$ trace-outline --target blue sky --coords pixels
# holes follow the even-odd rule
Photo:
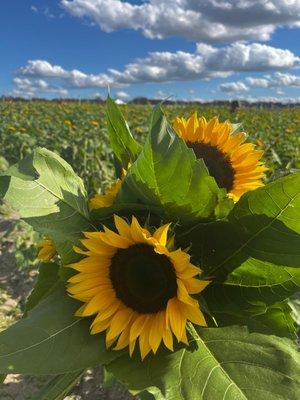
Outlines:
[[[276,99],[286,101],[300,101],[300,47],[299,42],[300,0],[201,0],[149,0],[145,1],[95,0],[1,0],[0,5],[0,50],[2,56],[0,66],[0,94],[28,97],[84,97],[105,96],[109,85],[114,95],[125,101],[136,96],[163,98],[171,95],[175,99],[221,99],[244,98],[251,100],[260,99]]]

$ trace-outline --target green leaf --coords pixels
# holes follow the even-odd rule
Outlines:
[[[138,356],[130,361],[125,356],[110,363],[108,367],[118,378],[132,390],[141,391],[146,389],[154,395],[157,400],[244,400],[248,399],[263,400],[285,399],[296,400],[300,398],[300,357],[295,344],[290,340],[255,333],[249,334],[246,328],[240,327],[228,327],[226,328],[208,328],[200,329],[198,334],[195,329],[191,327],[191,345],[171,353],[161,351],[155,356],[148,357],[141,363]]]
[[[63,400],[70,391],[77,383],[83,374],[85,372],[81,370],[53,377],[41,391],[31,399],[34,400]]]
[[[225,198],[225,191],[218,188],[213,178],[209,176],[203,160],[197,160],[192,150],[188,148],[183,140],[179,138],[168,123],[159,105],[153,111],[151,130],[144,147],[137,160],[131,167],[124,181],[115,203],[138,203],[163,208],[170,219],[179,219],[185,223],[214,217],[216,208],[219,202]]]
[[[138,142],[134,139],[124,118],[118,107],[114,101],[108,96],[106,104],[107,106],[107,114],[108,130],[110,141],[111,147],[122,166],[127,169],[129,162],[134,162],[141,150],[141,147]]]
[[[6,200],[20,213],[21,217],[37,231],[52,238],[56,248],[64,263],[73,262],[76,256],[72,248],[81,236],[81,232],[87,230],[94,230],[89,219],[86,194],[82,181],[75,173],[69,164],[53,152],[39,147],[33,153],[5,172],[5,176],[0,176],[0,194]]]
[[[300,324],[300,292],[297,293],[289,299],[289,306],[291,307],[292,311],[292,316],[297,326],[298,331],[299,330]]]
[[[285,177],[243,196],[228,216],[229,222],[220,221],[208,224],[199,224],[188,231],[181,234],[180,245],[193,243],[191,251],[194,257],[194,261],[199,263],[207,276],[211,276],[215,281],[223,282],[232,288],[237,287],[242,288],[244,297],[252,301],[258,298],[268,304],[283,300],[299,290],[300,282],[300,174]]]
[[[291,309],[287,301],[279,302],[272,305],[266,305],[259,295],[253,302],[244,296],[243,288],[230,286],[221,284],[210,284],[205,291],[205,298],[210,312],[219,327],[234,325],[246,325],[251,332],[257,332],[267,334],[271,334],[284,337],[296,338],[296,332],[293,319],[291,315]]]
[[[33,375],[50,374],[62,374],[72,372],[107,363],[111,361],[122,354],[122,352],[106,351],[104,335],[90,335],[89,328],[92,320],[88,318],[75,318],[74,314],[81,304],[68,296],[64,287],[58,289],[43,300],[29,312],[27,317],[19,321],[4,331],[0,333],[0,373],[16,373]]]
[[[222,266],[229,266],[232,259],[243,254],[247,255],[247,259],[230,273],[226,280],[226,284],[239,285],[245,285],[261,288],[268,285],[279,296],[286,298],[299,289],[300,281],[300,173],[284,177],[252,192],[248,192],[236,205],[229,215],[229,221],[241,227],[247,239],[242,244],[232,257],[227,258]]]
[[[60,282],[59,271],[59,266],[54,263],[41,263],[39,267],[39,273],[37,281],[34,287],[27,300],[25,308],[25,313],[26,313],[37,305],[42,299],[46,297],[55,289],[56,285]]]

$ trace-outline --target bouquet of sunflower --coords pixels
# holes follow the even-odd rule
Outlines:
[[[117,179],[105,193],[88,198],[82,181],[62,158],[44,148],[36,148],[32,154],[7,170],[0,178],[0,195],[18,211],[22,218],[44,237],[39,250],[40,266],[37,282],[27,302],[24,318],[0,334],[0,374],[17,373],[33,375],[48,374],[54,377],[37,399],[62,399],[86,369],[100,365],[141,399],[174,400],[300,399],[300,359],[296,344],[296,330],[288,300],[300,287],[300,174],[291,174],[267,184],[263,184],[266,168],[261,161],[262,152],[246,141],[246,135],[238,125],[192,115],[189,119],[177,118],[171,126],[159,106],[155,107],[152,114],[149,133],[143,147],[136,141],[116,104],[108,97],[107,115],[110,143],[114,153]]]

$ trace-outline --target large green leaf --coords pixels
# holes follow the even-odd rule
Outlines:
[[[207,306],[216,323],[219,327],[233,325],[247,325],[250,331],[268,334],[272,334],[284,337],[296,338],[296,330],[294,325],[294,321],[291,315],[291,309],[286,301],[279,302],[271,305],[266,305],[260,295],[254,299],[245,296],[243,288],[239,287],[234,287],[222,284],[212,284],[207,287],[204,293]]]
[[[118,160],[126,170],[129,162],[134,162],[138,155],[141,150],[141,147],[138,142],[134,139],[124,118],[118,107],[112,99],[108,96],[106,104],[107,106],[107,114],[108,130],[111,148],[112,148]]]
[[[0,333],[0,373],[17,373],[33,375],[48,374],[62,374],[84,369],[109,362],[119,356],[121,352],[106,351],[104,335],[90,335],[89,330],[91,320],[87,318],[75,318],[74,314],[81,304],[68,296],[64,288],[60,288],[47,297],[29,312],[27,317],[19,321],[6,330]]]
[[[280,179],[255,191],[247,193],[236,205],[228,217],[229,221],[217,221],[212,223],[200,224],[189,230],[181,233],[177,238],[181,246],[187,246],[192,243],[190,252],[193,256],[194,263],[198,263],[206,276],[211,278],[212,283],[203,294],[210,312],[220,326],[231,324],[245,324],[253,331],[261,332],[293,337],[295,332],[288,305],[284,301],[300,289],[300,196],[300,175],[292,175]]]
[[[39,272],[37,280],[34,287],[27,300],[25,310],[26,313],[36,306],[41,300],[49,295],[55,288],[59,284],[60,280],[59,271],[59,266],[55,263],[41,263],[39,267]]]
[[[219,201],[225,202],[225,191],[218,188],[213,178],[209,176],[203,160],[197,160],[192,150],[188,148],[183,140],[179,138],[168,123],[159,106],[154,109],[152,119],[151,130],[144,147],[137,160],[132,166],[124,181],[115,203],[140,203],[151,206],[162,207],[170,218],[178,219],[185,222],[210,218],[214,217]],[[224,203],[220,212],[224,213]]]
[[[115,360],[107,366],[116,376],[132,390],[139,391],[146,389],[153,393],[158,400],[242,400],[250,399],[261,400],[297,400],[300,396],[300,357],[295,344],[290,340],[254,333],[250,334],[244,327],[229,327],[227,328],[209,328],[200,329],[198,333],[191,327],[192,342],[189,347],[178,350],[174,353],[168,353],[161,351],[158,355],[149,357],[141,363],[137,355],[130,363],[125,356]]]
[[[208,224],[199,224],[189,231],[181,234],[180,242],[186,244],[192,242],[191,252],[194,257],[194,261],[199,263],[207,276],[211,276],[216,281],[223,282],[233,288],[236,287],[243,290],[243,295],[250,300],[260,299],[270,304],[285,299],[297,291],[300,285],[300,174],[285,177],[252,192],[248,192],[235,206],[229,215],[229,222],[219,221]]]
[[[5,172],[5,176],[0,176],[0,195],[6,200],[20,213],[21,217],[37,231],[50,237],[54,240],[56,248],[65,263],[71,262],[74,258],[73,246],[81,236],[81,231],[94,229],[89,220],[86,193],[82,181],[75,173],[69,164],[56,154],[46,149],[38,148],[29,156],[25,158]]]
[[[77,383],[81,376],[83,375],[84,371],[80,370],[81,371],[77,371],[53,377],[42,390],[30,400],[63,400],[69,392]]]

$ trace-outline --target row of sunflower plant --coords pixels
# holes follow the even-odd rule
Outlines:
[[[62,399],[87,368],[101,365],[141,398],[182,400],[255,399],[300,399],[300,360],[296,344],[296,330],[287,299],[300,289],[300,174],[292,174],[264,185],[264,174],[267,169],[261,161],[262,153],[249,143],[240,126],[214,118],[208,121],[193,114],[189,119],[177,118],[171,126],[158,105],[153,111],[148,136],[143,146],[136,142],[116,104],[108,97],[107,104],[108,133],[115,158],[117,179],[105,194],[97,194],[89,200],[83,182],[60,156],[44,148],[39,148],[3,173],[0,179],[0,195],[17,210],[23,219],[45,238],[40,247],[39,277],[28,299],[24,318],[0,334],[0,374],[16,373],[33,375],[50,374],[53,378],[37,399]]]

